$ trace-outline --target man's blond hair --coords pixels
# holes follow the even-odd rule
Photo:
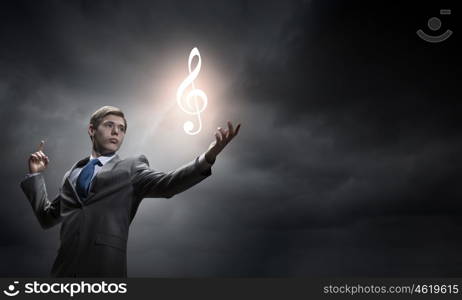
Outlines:
[[[97,110],[92,114],[90,119],[90,123],[94,129],[97,129],[98,127],[101,123],[104,117],[108,115],[115,115],[123,118],[125,125],[125,132],[127,129],[127,122],[125,118],[124,114],[121,109],[118,108],[113,106],[103,106]]]

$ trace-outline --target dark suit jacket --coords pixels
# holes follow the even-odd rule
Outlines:
[[[51,276],[56,277],[127,277],[127,263],[126,252],[129,227],[136,213],[142,199],[146,197],[152,198],[156,197],[169,198],[193,186],[212,174],[210,166],[198,157],[191,162],[173,171],[167,173],[156,171],[150,168],[148,161],[144,155],[121,160],[117,155],[102,167],[93,180],[88,196],[84,202],[80,199],[68,177],[74,168],[83,166],[88,162],[89,157],[84,158],[75,164],[64,176],[58,195],[50,201],[47,194],[44,178],[41,174],[29,177],[21,182],[21,187],[30,202],[39,222],[44,229],[49,228],[62,222],[60,234],[61,245],[51,271]]]

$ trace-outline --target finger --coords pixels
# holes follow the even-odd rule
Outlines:
[[[228,129],[224,129],[224,135],[225,141],[228,141],[230,138],[230,133]]]
[[[42,140],[39,145],[38,147],[38,151],[43,151],[45,142],[46,141]]]
[[[36,152],[36,156],[37,155],[40,162],[44,162],[46,157],[46,156],[43,152],[39,151],[40,152]]]
[[[222,135],[222,139],[225,140],[226,140],[227,136],[226,135],[226,131],[220,127],[219,126],[219,130]]]
[[[232,124],[229,120],[228,123],[229,135],[232,136],[234,135],[234,129]]]
[[[217,127],[217,135],[218,133],[220,144],[223,140],[223,136],[221,131],[221,127]]]
[[[221,144],[221,137],[219,133],[217,133],[215,134],[216,138],[216,142],[217,144]]]
[[[220,132],[222,139],[222,145],[226,144],[228,140],[226,134],[226,132]]]
[[[45,165],[48,165],[49,161],[49,159],[46,155],[45,157]]]
[[[40,161],[39,160],[38,156],[36,156],[38,155],[34,153],[32,154],[31,155],[32,159],[36,162]]]
[[[240,124],[238,124],[238,125],[234,131],[233,135],[230,136],[229,141],[231,141],[237,134],[239,130],[240,126]]]
[[[38,157],[40,160],[44,160],[45,156],[41,151],[39,151],[35,153]]]
[[[241,126],[241,124],[239,123],[236,128],[234,135],[235,137],[237,135]]]

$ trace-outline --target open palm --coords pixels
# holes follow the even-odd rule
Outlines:
[[[242,124],[238,124],[235,129],[230,121],[227,121],[228,129],[224,129],[219,126],[215,135],[215,139],[210,145],[205,155],[207,161],[213,163],[218,155],[226,146],[238,133]]]

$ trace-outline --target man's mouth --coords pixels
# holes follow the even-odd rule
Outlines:
[[[109,139],[110,143],[117,144],[118,142],[118,140],[116,139]]]

